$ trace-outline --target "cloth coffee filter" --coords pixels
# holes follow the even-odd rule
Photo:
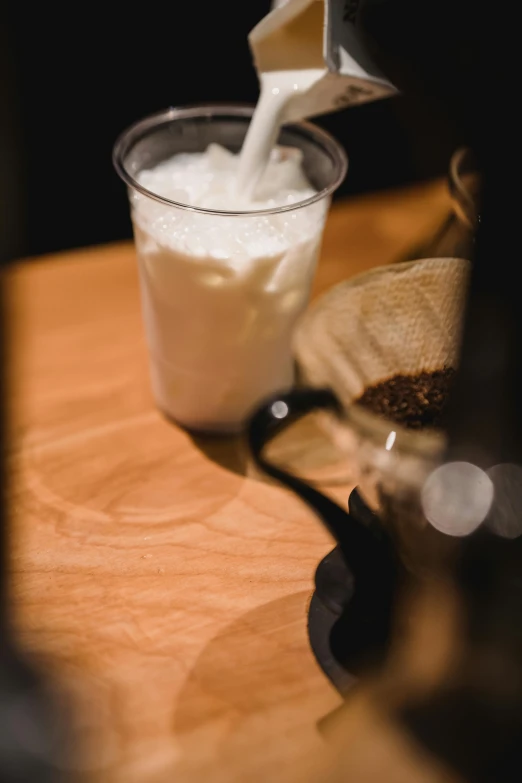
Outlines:
[[[430,258],[379,267],[335,286],[313,304],[298,324],[294,337],[294,347],[299,373],[304,382],[315,387],[330,387],[345,406],[349,406],[368,387],[398,374],[410,374],[457,366],[463,307],[470,262],[456,258]]]

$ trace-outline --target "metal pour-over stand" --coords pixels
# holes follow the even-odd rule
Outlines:
[[[379,664],[387,654],[391,631],[393,607],[405,575],[428,557],[436,556],[440,544],[435,531],[425,530],[417,501],[422,483],[443,452],[444,438],[440,432],[411,431],[356,404],[365,388],[397,374],[408,374],[455,365],[463,299],[470,263],[462,259],[440,258],[393,264],[378,268],[333,287],[311,307],[298,328],[294,344],[302,380],[308,387],[298,388],[265,404],[250,421],[249,435],[251,452],[260,469],[295,492],[314,512],[338,544],[318,566],[308,620],[310,644],[320,666],[341,694],[345,694],[363,670]],[[306,482],[274,465],[265,455],[264,446],[289,425],[313,411],[326,434],[350,460],[357,472],[357,485],[344,508]]]

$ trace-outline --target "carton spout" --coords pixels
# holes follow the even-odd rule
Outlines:
[[[316,78],[312,80],[289,101],[286,113],[286,120],[295,121],[393,95],[397,91],[393,84],[382,74],[366,52],[357,32],[351,3],[341,0],[280,0],[273,5],[271,11],[254,27],[249,36],[249,43],[259,77],[268,72],[316,72]]]

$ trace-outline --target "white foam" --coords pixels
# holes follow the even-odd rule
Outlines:
[[[314,234],[322,220],[322,209],[284,212],[278,214],[243,217],[201,214],[171,207],[152,200],[136,192],[133,197],[134,219],[160,245],[193,255],[197,258],[210,257],[223,262],[230,261],[233,265],[263,256],[279,254],[296,242],[305,240]],[[153,193],[181,204],[212,210],[235,212],[253,212],[296,204],[312,197],[316,193],[304,175],[301,164],[302,156],[299,150],[286,148],[275,148],[252,202],[238,196],[235,186],[240,157],[213,143],[205,153],[179,154],[150,170],[142,171],[137,178],[140,184]]]

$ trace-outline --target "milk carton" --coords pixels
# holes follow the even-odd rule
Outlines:
[[[277,71],[315,70],[315,76],[304,90],[300,90],[286,105],[285,121],[293,121],[326,113],[349,106],[386,97],[395,93],[396,89],[382,74],[368,56],[359,40],[354,23],[358,0],[280,0],[273,8],[249,33],[249,43],[258,74]]]

